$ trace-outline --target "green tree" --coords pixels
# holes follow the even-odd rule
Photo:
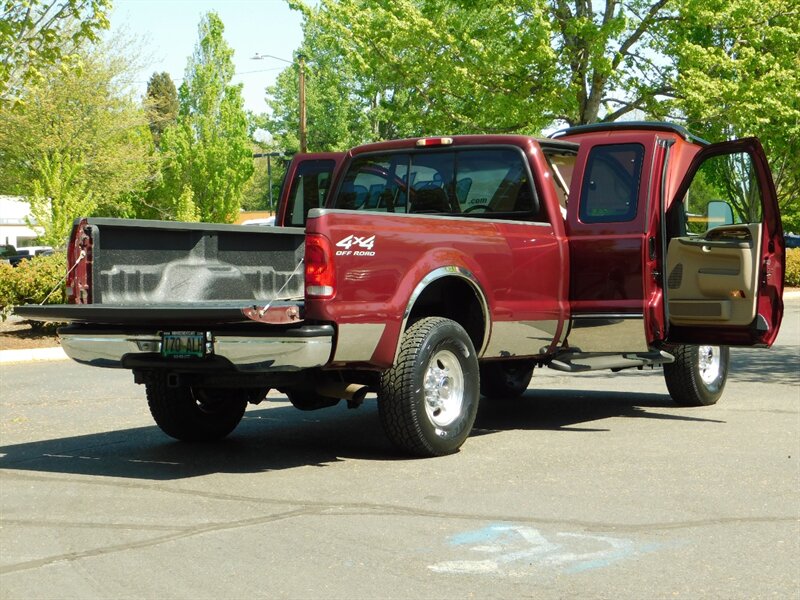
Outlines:
[[[355,104],[370,121],[369,135],[381,138],[436,132],[537,132],[557,121],[573,125],[616,119],[638,109],[658,114],[661,100],[674,94],[674,67],[651,57],[664,49],[667,39],[666,24],[675,15],[670,0],[642,0],[593,2],[589,0],[515,0],[507,3],[494,0],[400,0],[389,3],[378,0],[323,0],[315,9],[296,1],[292,4],[304,13],[305,44],[302,51],[308,58],[313,78],[314,66],[347,84],[337,99],[358,100]],[[284,94],[269,90],[275,104],[285,106],[289,115],[294,101],[289,78],[279,84]],[[315,111],[311,81],[309,85],[309,116]],[[309,136],[315,135],[309,122]]]
[[[190,198],[197,210],[200,220],[206,222],[233,222],[239,210],[244,187],[253,172],[251,141],[248,134],[248,124],[241,94],[241,85],[230,84],[234,74],[233,52],[223,38],[224,26],[217,13],[211,12],[204,16],[199,25],[199,40],[193,55],[189,59],[184,80],[179,90],[179,113],[176,125],[166,128],[161,138],[163,180],[156,192],[157,201],[164,212],[176,217],[179,198]],[[191,192],[191,198],[187,194],[187,187]]]
[[[16,101],[23,92],[26,84],[37,79],[52,66],[75,57],[75,53],[84,42],[95,42],[99,31],[109,27],[107,15],[111,0],[1,0],[0,5],[0,102]]]
[[[174,83],[168,73],[162,72],[153,74],[148,82],[145,100],[145,107],[148,112],[149,126],[156,148],[160,147],[161,136],[167,127],[176,123],[179,107],[177,91]]]
[[[46,229],[48,240],[63,240],[63,231],[68,229],[74,217],[86,215],[131,216],[135,213],[135,201],[148,182],[151,143],[145,114],[133,96],[120,82],[130,67],[126,58],[108,47],[84,49],[68,68],[54,67],[43,72],[37,80],[28,84],[18,104],[0,104],[0,190],[30,198],[37,218]]]
[[[485,2],[452,2],[445,0],[401,0],[389,3],[372,0],[325,0],[316,8],[296,4],[304,13],[305,44],[302,50],[309,64],[308,94],[309,140],[327,130],[333,133],[325,149],[345,145],[332,139],[343,131],[347,137],[386,138],[436,132],[457,131],[461,132],[537,130],[548,122],[548,116],[535,109],[546,96],[552,102],[553,58],[545,14],[534,5],[521,12],[516,6]],[[280,94],[272,93],[274,99],[287,105],[287,113],[296,115],[292,75],[282,82],[284,102]],[[331,128],[325,118],[332,110],[316,106],[321,99],[342,111]],[[342,101],[348,104],[347,110],[342,109]],[[311,149],[321,149],[310,143]]]
[[[188,222],[200,222],[200,215],[196,205],[193,199],[193,191],[188,185],[184,185],[181,195],[179,196],[176,208],[176,220]]]
[[[95,199],[85,176],[86,165],[83,161],[56,151],[50,155],[46,155],[37,161],[36,166],[38,176],[32,183],[29,199],[32,218],[27,220],[30,226],[39,225],[45,232],[39,237],[42,243],[58,248],[65,248],[75,216],[90,215],[96,207]]]
[[[800,231],[800,140],[800,6],[793,0],[767,0],[757,3],[741,0],[684,0],[681,6],[681,18],[675,29],[671,54],[676,57],[678,75],[675,87],[681,91],[675,102],[676,116],[685,118],[691,130],[712,141],[757,135],[764,145],[775,181],[785,230]],[[719,173],[722,179],[731,179],[732,172]]]
[[[800,7],[791,0],[677,0],[399,0],[389,3],[378,0],[322,0],[313,7],[296,0],[290,4],[304,13],[304,53],[309,63],[309,140],[322,136],[313,130],[321,126],[338,138],[312,150],[348,146],[354,136],[362,140],[442,133],[500,132],[536,133],[559,124],[575,125],[640,116],[680,120],[711,141],[756,134],[764,143],[773,168],[787,228],[800,228],[798,137]],[[284,147],[292,147],[297,115],[295,75],[286,71],[268,93],[274,115],[270,130]],[[352,104],[356,118],[350,117],[351,129],[343,133],[339,125],[349,121],[345,117],[330,123],[321,103],[332,98]],[[320,85],[320,97],[314,96],[313,85]]]
[[[267,103],[271,110],[270,115],[262,126],[272,133],[274,144],[288,154],[296,153],[299,149],[299,56],[303,57],[305,62],[307,119],[307,143],[310,151],[338,151],[360,143],[371,136],[372,123],[369,118],[370,103],[374,103],[361,88],[366,79],[359,79],[350,61],[341,59],[341,49],[335,36],[313,19],[306,18],[304,29],[305,37],[292,65],[280,73],[275,84],[267,89]]]
[[[262,148],[258,145],[254,144],[252,149],[253,151],[254,171],[252,176],[244,187],[241,205],[241,209],[249,211],[270,210],[274,207],[269,204],[269,176],[271,173],[274,185],[277,173],[276,166],[280,161],[274,157],[270,157],[269,164],[270,168],[268,173],[267,156],[257,156],[270,151]],[[273,202],[276,197],[275,192],[273,187]]]
[[[328,63],[324,54],[316,53],[316,58],[306,63],[307,141],[309,151],[338,151],[357,144],[369,137],[370,126],[364,100],[352,92],[354,81],[351,75],[341,71],[338,65]],[[290,155],[299,151],[299,131],[298,66],[293,65],[280,73],[275,84],[267,89],[267,103],[271,110],[264,126],[272,134],[275,144]]]

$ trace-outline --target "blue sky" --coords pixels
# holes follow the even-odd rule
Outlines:
[[[243,84],[243,95],[246,108],[255,112],[265,112],[264,90],[287,64],[275,59],[251,60],[255,54],[267,54],[292,60],[293,52],[302,42],[301,13],[290,10],[283,0],[115,0],[110,18],[112,35],[116,32],[126,32],[140,44],[145,65],[141,73],[139,95],[145,93],[147,81],[153,72],[167,71],[179,86],[186,67],[187,59],[193,51],[198,38],[197,27],[202,15],[212,10],[218,13],[225,26],[225,39],[234,52],[234,59],[237,75],[234,81]]]

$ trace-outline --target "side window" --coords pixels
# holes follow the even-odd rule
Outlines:
[[[285,222],[293,226],[304,226],[309,209],[323,207],[329,190],[331,174],[335,165],[334,160],[313,160],[300,163],[296,171],[289,190],[287,212]]]
[[[761,223],[762,216],[761,192],[750,155],[745,152],[708,157],[700,166],[693,178],[684,200],[685,233],[692,235],[703,235],[710,229],[725,225],[744,223]]]
[[[579,214],[580,220],[585,223],[612,222],[621,222],[634,220],[636,213],[644,150],[644,146],[637,144],[619,144],[596,147],[591,150],[583,178]]]

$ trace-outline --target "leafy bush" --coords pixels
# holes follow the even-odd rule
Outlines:
[[[786,254],[785,286],[789,287],[800,287],[800,248],[788,248]]]
[[[49,304],[61,304],[66,302],[66,294],[64,276],[66,272],[66,255],[62,253],[58,253],[48,256],[39,256],[26,260],[21,261],[16,268],[6,263],[0,263],[0,317],[4,320],[11,314],[13,305],[30,304],[38,304],[45,301]]]

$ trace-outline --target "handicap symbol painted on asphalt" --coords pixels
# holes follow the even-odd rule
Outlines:
[[[466,549],[472,558],[439,562],[428,566],[430,570],[440,573],[467,574],[516,574],[521,566],[558,568],[570,574],[599,568],[655,550],[657,545],[638,544],[630,539],[585,533],[559,532],[547,535],[530,526],[499,523],[477,530],[467,531],[451,537],[448,544],[453,548],[460,550]]]

